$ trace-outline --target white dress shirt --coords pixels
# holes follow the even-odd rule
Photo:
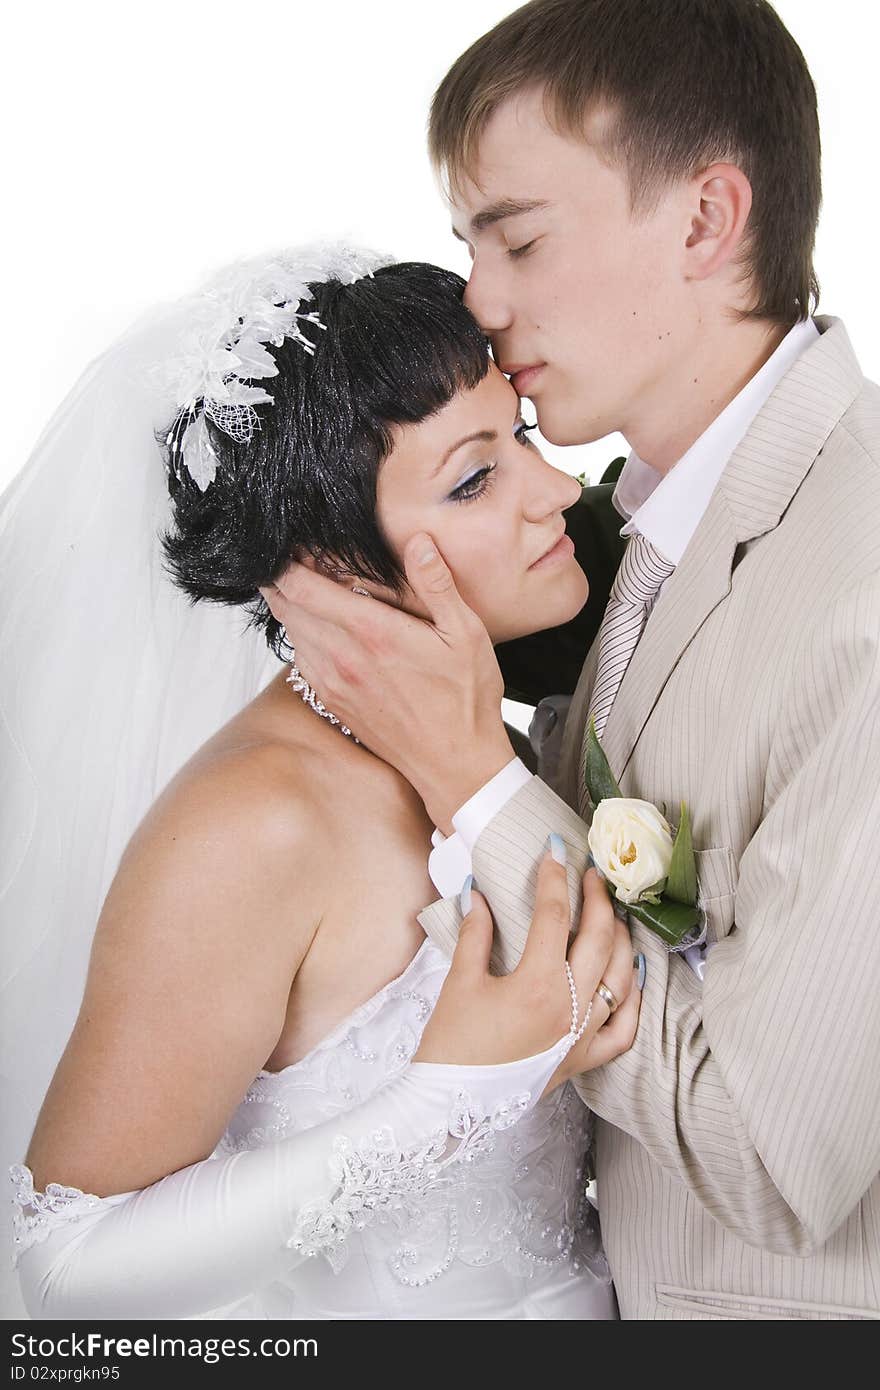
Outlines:
[[[811,319],[795,325],[763,366],[664,477],[631,452],[614,491],[613,505],[626,520],[620,535],[642,534],[672,563],[679,564],[703,516],[724,469],[763,405],[800,355],[816,340],[820,333]],[[454,833],[448,838],[436,829],[428,865],[429,875],[442,898],[457,894],[471,869],[472,850],[483,830],[521,786],[532,779],[529,770],[516,757],[485,785],[452,817]],[[696,958],[690,963],[703,975]]]

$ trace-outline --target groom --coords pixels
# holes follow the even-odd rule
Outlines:
[[[519,392],[534,401],[543,435],[561,445],[623,432],[632,450],[614,493],[628,551],[600,633],[586,657],[565,729],[556,794],[515,760],[498,712],[499,670],[428,537],[413,538],[406,555],[409,580],[435,619],[427,625],[338,590],[314,572],[294,566],[273,605],[311,662],[307,675],[329,704],[414,784],[491,904],[507,966],[517,960],[530,926],[535,867],[553,830],[567,840],[572,891],[587,857],[582,745],[590,711],[624,795],[690,808],[707,929],[705,963],[670,953],[635,921],[632,941],[648,960],[639,1026],[632,1049],[578,1080],[581,1097],[600,1117],[597,1160],[602,1228],[624,1318],[877,1318],[880,1286],[880,868],[880,391],[864,380],[841,322],[808,316],[816,287],[811,258],[820,199],[819,138],[813,85],[801,54],[766,0],[531,0],[471,47],[444,78],[431,109],[430,151],[447,184],[453,229],[474,258],[466,299]],[[452,951],[460,918],[454,897],[423,912],[425,930]],[[534,694],[554,692],[532,671]]]

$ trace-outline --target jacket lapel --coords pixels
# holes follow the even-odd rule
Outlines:
[[[730,591],[737,547],[776,528],[829,436],[860,390],[863,378],[842,323],[832,319],[816,319],[822,335],[794,364],[756,417],[724,471],[708,507],[678,567],[667,582],[634,653],[609,716],[601,742],[617,780],[623,775],[640,735],[675,666],[704,623]],[[583,745],[579,780],[583,787]],[[585,792],[581,792],[581,813],[585,811]]]
[[[707,618],[730,591],[736,540],[735,526],[724,498],[717,489],[685,557],[668,580],[637,645],[609,715],[601,741],[616,779],[622,776],[639,737],[674,667]]]

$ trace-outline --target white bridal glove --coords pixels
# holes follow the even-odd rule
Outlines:
[[[17,1200],[16,1257],[26,1307],[34,1319],[177,1318],[207,1312],[245,1296],[317,1253],[329,1253],[386,1207],[404,1205],[435,1186],[455,1182],[464,1165],[492,1147],[494,1132],[509,1127],[534,1106],[573,1042],[571,1033],[539,1056],[494,1066],[463,1066],[416,1062],[371,1099],[344,1116],[277,1143],[224,1158],[210,1158],[176,1172],[143,1190],[101,1198],[50,1183],[45,1194],[35,1193],[28,1168],[12,1168]]]

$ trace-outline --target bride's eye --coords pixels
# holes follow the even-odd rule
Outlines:
[[[529,432],[537,428],[537,421],[529,424],[521,420],[519,420],[514,430],[514,436],[518,443],[524,446],[530,446],[533,442],[527,437]]]
[[[484,495],[489,491],[492,485],[491,475],[495,472],[497,464],[491,464],[481,468],[467,478],[450,493],[450,500],[457,502],[467,502],[475,500]]]
[[[515,260],[527,256],[535,245],[538,239],[536,238],[518,247],[511,247],[507,248],[507,254],[509,258]]]

